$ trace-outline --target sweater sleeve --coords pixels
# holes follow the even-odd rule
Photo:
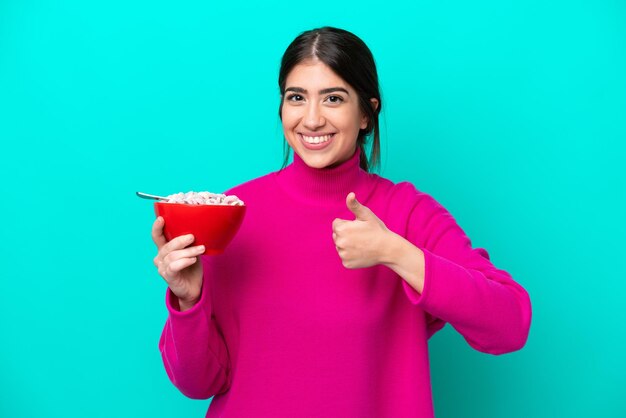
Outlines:
[[[223,338],[216,325],[211,313],[211,297],[206,278],[207,267],[205,263],[203,270],[205,276],[200,300],[191,308],[183,312],[176,309],[173,303],[175,296],[168,287],[166,294],[166,304],[169,314],[160,338],[159,347],[167,374],[172,383],[186,396],[193,399],[207,399],[217,394],[227,391],[230,385],[230,367],[227,347]],[[200,257],[204,264],[206,257]]]
[[[424,310],[427,314],[428,338],[448,322],[461,334],[471,347],[482,352],[497,355],[521,349],[527,341],[531,320],[531,305],[529,295],[523,287],[514,281],[509,273],[494,266],[484,248],[473,248],[470,240],[449,212],[432,197],[424,193],[417,193],[407,229],[407,239],[423,251],[425,260],[425,272],[424,287],[421,295],[403,280],[405,292],[411,302]]]

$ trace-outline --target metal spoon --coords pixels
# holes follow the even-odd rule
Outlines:
[[[140,198],[156,200],[168,200],[168,198],[154,195],[152,195],[140,192],[136,192],[137,196],[141,197]]]

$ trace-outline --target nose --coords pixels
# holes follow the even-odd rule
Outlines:
[[[303,124],[307,129],[314,130],[324,125],[325,124],[325,120],[319,107],[314,103],[310,103],[307,105],[306,112],[304,118]]]

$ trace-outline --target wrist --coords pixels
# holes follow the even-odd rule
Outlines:
[[[180,312],[185,311],[192,308],[198,301],[199,299],[192,301],[187,301],[180,299],[179,298],[179,302]]]
[[[388,267],[402,278],[414,289],[421,294],[423,292],[425,275],[425,260],[423,251],[401,236],[392,232],[385,248],[382,264]]]
[[[200,299],[201,298],[199,298],[192,300],[186,300],[181,298],[177,296],[172,292],[171,296],[171,304],[175,311],[183,312],[187,310],[192,308],[195,304],[197,304]]]
[[[402,259],[402,255],[405,250],[404,242],[404,238],[394,232],[389,230],[385,241],[381,247],[381,257],[380,264],[384,265],[390,268],[399,264],[400,260]]]

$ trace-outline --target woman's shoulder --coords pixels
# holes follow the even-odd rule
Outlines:
[[[448,210],[429,193],[416,187],[412,182],[402,181],[395,183],[382,177],[377,179],[378,185],[376,194],[377,204],[385,218],[386,224],[390,229],[411,240],[415,244],[425,245],[426,241],[421,241],[431,236],[432,231],[450,227],[456,224],[456,220]]]
[[[235,195],[244,201],[256,198],[258,196],[267,196],[272,193],[275,188],[273,178],[276,172],[271,172],[246,181],[237,185],[233,186],[223,193],[227,195]]]
[[[440,206],[440,204],[428,193],[416,187],[413,183],[406,181],[393,182],[392,180],[380,176],[376,174],[369,174],[376,185],[377,194],[383,196],[391,202],[403,206],[413,206],[417,205],[424,206]]]

